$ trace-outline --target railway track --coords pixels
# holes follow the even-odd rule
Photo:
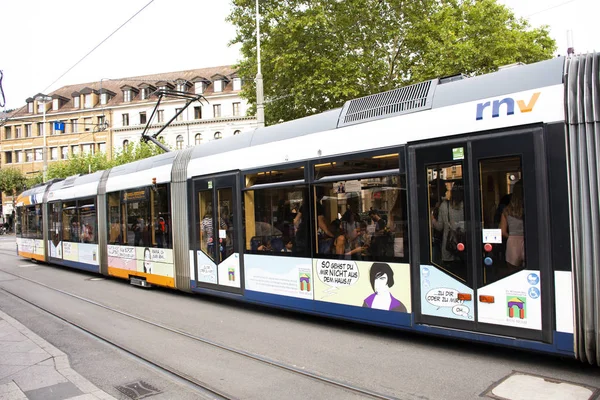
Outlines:
[[[60,294],[111,312],[168,332],[220,350],[295,376],[312,380],[331,387],[366,398],[388,400],[398,398],[339,381],[322,375],[273,360],[205,338],[160,323],[102,304],[98,302],[45,284],[30,278],[4,270],[0,270],[2,272]],[[107,337],[91,330],[82,325],[46,307],[28,299],[23,296],[5,288],[0,288],[3,291],[57,318],[71,326],[84,332],[103,342],[124,352],[142,362],[197,391],[204,396],[216,399],[232,399],[236,397],[223,392],[207,382],[203,382],[160,362],[146,357],[135,350],[119,344]],[[6,253],[3,249],[0,253]]]

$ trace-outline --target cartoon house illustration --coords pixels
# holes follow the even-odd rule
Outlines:
[[[513,297],[509,299],[507,303],[509,316],[511,318],[516,318],[514,314],[515,312],[515,306],[519,311],[519,316],[517,316],[521,319],[525,319],[525,302],[519,298],[517,297]]]
[[[300,290],[309,292],[311,291],[310,276],[309,274],[301,274],[300,277],[299,282],[300,280]]]
[[[231,281],[235,281],[235,269],[233,268],[228,268],[228,280]]]

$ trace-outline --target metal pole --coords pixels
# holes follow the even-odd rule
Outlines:
[[[257,106],[257,119],[258,127],[265,127],[264,106],[263,79],[261,71],[260,41],[259,13],[259,7],[258,0],[256,0],[256,28],[257,50],[257,61],[258,65],[257,67],[256,84]]]
[[[43,137],[43,182],[47,181],[47,148],[46,125],[46,100],[44,97],[43,102],[43,123],[42,127]]]

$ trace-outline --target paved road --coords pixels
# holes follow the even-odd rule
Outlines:
[[[594,386],[600,386],[600,368],[583,365],[575,361],[510,350],[335,321],[201,296],[188,295],[160,289],[142,290],[117,279],[91,280],[95,275],[44,265],[34,264],[6,254],[5,249],[0,255],[0,270],[18,274],[119,309],[196,335],[358,386],[404,399],[475,399],[500,380],[517,371]],[[218,369],[244,367],[249,381],[242,386],[251,387],[253,381],[268,394],[262,398],[290,398],[292,388],[299,387],[316,398],[333,396],[325,389],[310,390],[303,378],[287,378],[276,384],[265,375],[276,374],[252,363],[244,364],[217,352],[198,348],[186,342],[179,342],[154,332],[151,337],[143,336],[147,329],[137,324],[114,318],[89,306],[78,305],[77,301],[37,289],[21,280],[0,281],[0,286],[15,291],[60,310],[97,329],[103,329],[126,345],[144,349],[139,343],[147,343],[146,354],[177,365],[180,369],[188,371],[199,369],[205,373],[210,365],[217,367],[203,376],[208,379],[229,373]],[[122,382],[118,374],[111,374],[110,367],[94,368],[94,363],[76,359],[80,349],[75,343],[66,343],[58,337],[46,336],[45,328],[34,324],[36,318],[30,318],[25,324],[73,358],[72,367],[102,389],[114,395],[115,382]],[[6,310],[7,296],[0,296],[0,306],[9,314],[23,312],[15,309]],[[11,246],[10,240],[0,237],[0,251]],[[239,382],[228,381],[221,387],[232,388],[239,386]],[[182,357],[182,349],[188,349]]]

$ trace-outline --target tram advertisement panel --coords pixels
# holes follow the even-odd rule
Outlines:
[[[167,277],[171,281],[174,276],[173,267],[173,251],[170,249],[142,247],[108,245],[108,261],[109,271],[115,273],[120,276],[116,270],[130,271]],[[157,281],[158,284],[163,281]]]
[[[309,299],[313,300],[314,284],[312,277],[312,268],[310,259],[295,258],[289,257],[275,257],[271,256],[247,254],[244,259],[245,277],[245,286],[247,290],[251,290],[272,294]]]
[[[421,310],[422,314],[447,318],[473,321],[474,317],[474,310],[473,301],[474,291],[469,287],[458,280],[450,276],[431,265],[423,265],[420,267],[421,297]]]
[[[367,261],[316,259],[313,263],[313,269],[315,278],[315,300],[384,310],[404,312],[411,312],[410,266],[406,264]]]

